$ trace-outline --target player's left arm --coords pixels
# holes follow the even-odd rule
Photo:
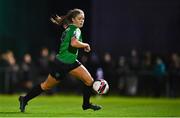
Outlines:
[[[84,51],[89,52],[91,49],[89,44],[88,43],[84,43],[80,41],[79,41],[81,33],[80,29],[76,29],[74,32],[73,37],[71,39],[71,46],[77,48],[84,48]]]

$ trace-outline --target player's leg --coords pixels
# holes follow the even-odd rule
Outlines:
[[[83,81],[84,85],[83,90],[83,104],[82,106],[83,110],[90,109],[97,110],[101,109],[101,106],[95,105],[90,103],[90,99],[92,92],[92,85],[94,81],[91,75],[86,68],[82,65],[80,65],[80,66],[76,68],[69,72],[70,75],[71,73],[71,75],[76,77]]]
[[[32,89],[29,93],[28,92],[26,96],[20,96],[19,98],[20,104],[20,108],[21,112],[24,112],[25,110],[25,106],[27,105],[28,101],[34,98],[39,95],[44,91],[48,90],[55,86],[55,85],[59,83],[59,80],[57,80],[54,78],[49,74],[47,79],[42,83],[38,85],[33,88]]]
[[[92,86],[92,85],[94,81],[91,75],[86,68],[82,65],[81,65],[76,68],[70,71],[69,74],[70,74],[75,77],[83,81],[84,84],[88,86]]]
[[[59,80],[58,80],[53,77],[49,74],[48,78],[42,83],[41,82],[41,87],[43,91],[46,91],[51,89],[61,81]]]

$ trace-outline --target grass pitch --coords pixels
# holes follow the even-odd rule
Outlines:
[[[19,108],[18,97],[17,95],[0,95],[0,117],[123,117],[132,117],[130,116],[137,117],[141,116],[144,117],[151,117],[155,116],[159,117],[172,116],[180,116],[180,99],[176,99],[158,98],[137,98],[121,97],[117,96],[97,97],[92,97],[91,100],[94,103],[99,104],[103,106],[103,110],[97,111],[89,110],[83,111],[81,107],[82,101],[82,97],[80,96],[67,95],[61,96],[63,95],[49,96],[40,96],[30,101],[26,109],[26,112],[24,113],[19,112]]]

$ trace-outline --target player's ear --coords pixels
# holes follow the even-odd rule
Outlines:
[[[72,22],[76,21],[74,20],[76,19],[72,18]]]

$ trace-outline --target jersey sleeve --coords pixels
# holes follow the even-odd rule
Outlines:
[[[74,31],[73,36],[74,37],[79,40],[80,40],[81,32],[79,28],[78,28]]]

